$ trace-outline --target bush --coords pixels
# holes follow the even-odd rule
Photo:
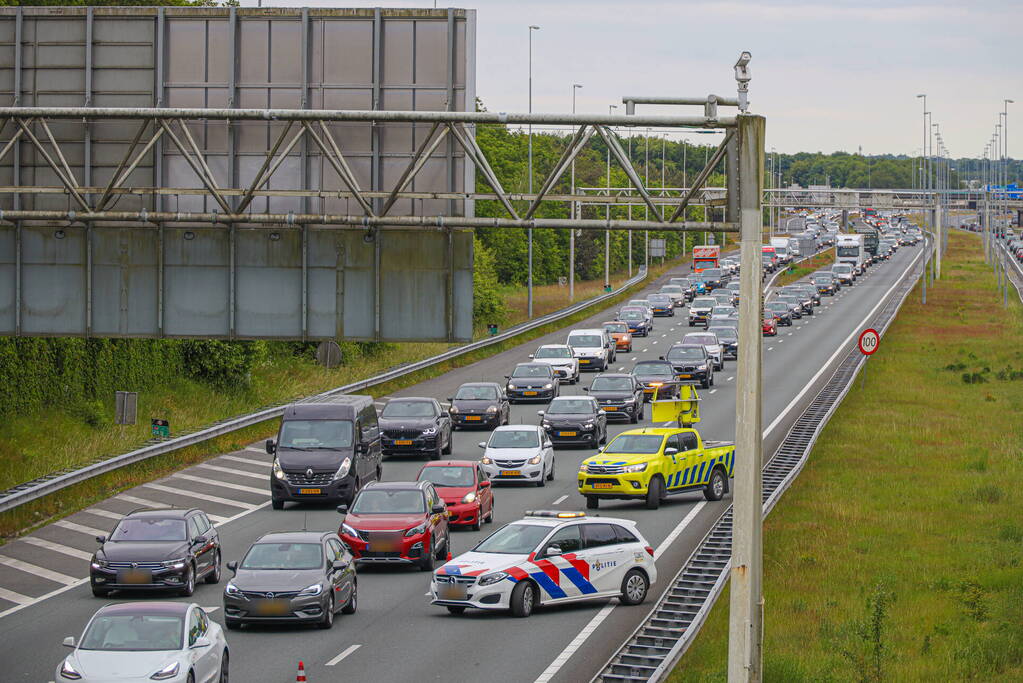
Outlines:
[[[248,384],[251,368],[266,358],[267,352],[266,343],[261,341],[188,340],[181,342],[181,354],[183,369],[188,376],[216,387],[225,388],[244,386]]]

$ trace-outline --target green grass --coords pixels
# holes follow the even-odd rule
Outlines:
[[[809,259],[790,266],[778,276],[775,282],[775,287],[781,287],[792,283],[808,275],[834,263],[835,259],[835,253],[833,248],[815,255]]]
[[[1018,302],[1004,309],[976,236],[952,232],[941,281],[927,292],[928,305],[921,305],[919,288],[911,295],[868,364],[863,387],[860,378],[826,428],[801,474],[765,523],[764,560],[765,627],[764,681],[1023,681],[1023,343],[1023,313]],[[705,627],[670,679],[673,683],[726,680],[728,595],[717,602]]]

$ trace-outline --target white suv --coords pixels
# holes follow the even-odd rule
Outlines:
[[[535,353],[530,355],[530,359],[536,362],[550,365],[559,379],[566,383],[578,383],[580,375],[579,361],[574,355],[574,350],[570,346],[558,344],[541,345]]]

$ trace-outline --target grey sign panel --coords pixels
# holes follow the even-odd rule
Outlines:
[[[375,235],[335,225],[176,224],[86,225],[73,220],[0,223],[0,333],[113,336],[466,341],[472,337],[472,236],[448,231],[382,230]],[[0,7],[0,106],[153,107],[433,111],[473,111],[475,101],[475,12],[470,10],[139,7]],[[146,144],[159,129],[149,120],[35,120],[0,163],[0,185],[23,188],[60,186],[66,174],[94,207],[107,184],[125,172],[117,187],[166,190],[116,193],[103,207],[110,211],[214,212],[237,211],[267,162],[268,150],[281,143],[281,162],[239,214],[359,214],[363,211],[332,161],[300,123],[277,121],[174,120],[153,144]],[[431,123],[326,122],[361,192],[390,192],[431,131]],[[434,149],[406,192],[472,192],[475,171],[460,149],[445,141]],[[0,193],[0,210],[82,211],[74,193]],[[395,201],[388,216],[473,216],[470,200],[424,198]],[[0,149],[12,138],[14,122],[0,132]],[[139,156],[132,168],[122,166],[130,148]],[[385,204],[379,194],[369,201],[376,212]]]

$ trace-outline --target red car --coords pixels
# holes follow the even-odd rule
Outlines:
[[[438,493],[446,504],[448,513],[448,524],[454,526],[469,526],[474,530],[480,530],[482,522],[492,523],[494,516],[494,496],[491,482],[477,461],[447,460],[428,462],[421,470],[417,478],[420,482],[425,481],[433,483]]]
[[[346,516],[339,529],[338,535],[350,548],[357,563],[415,564],[423,571],[433,571],[436,560],[443,560],[450,549],[450,534],[446,507],[433,484],[428,481],[414,482],[375,482],[362,487],[350,506],[340,505],[336,510]]]
[[[762,331],[763,336],[776,336],[778,332],[777,327],[777,320],[772,314],[765,313],[763,318]]]

